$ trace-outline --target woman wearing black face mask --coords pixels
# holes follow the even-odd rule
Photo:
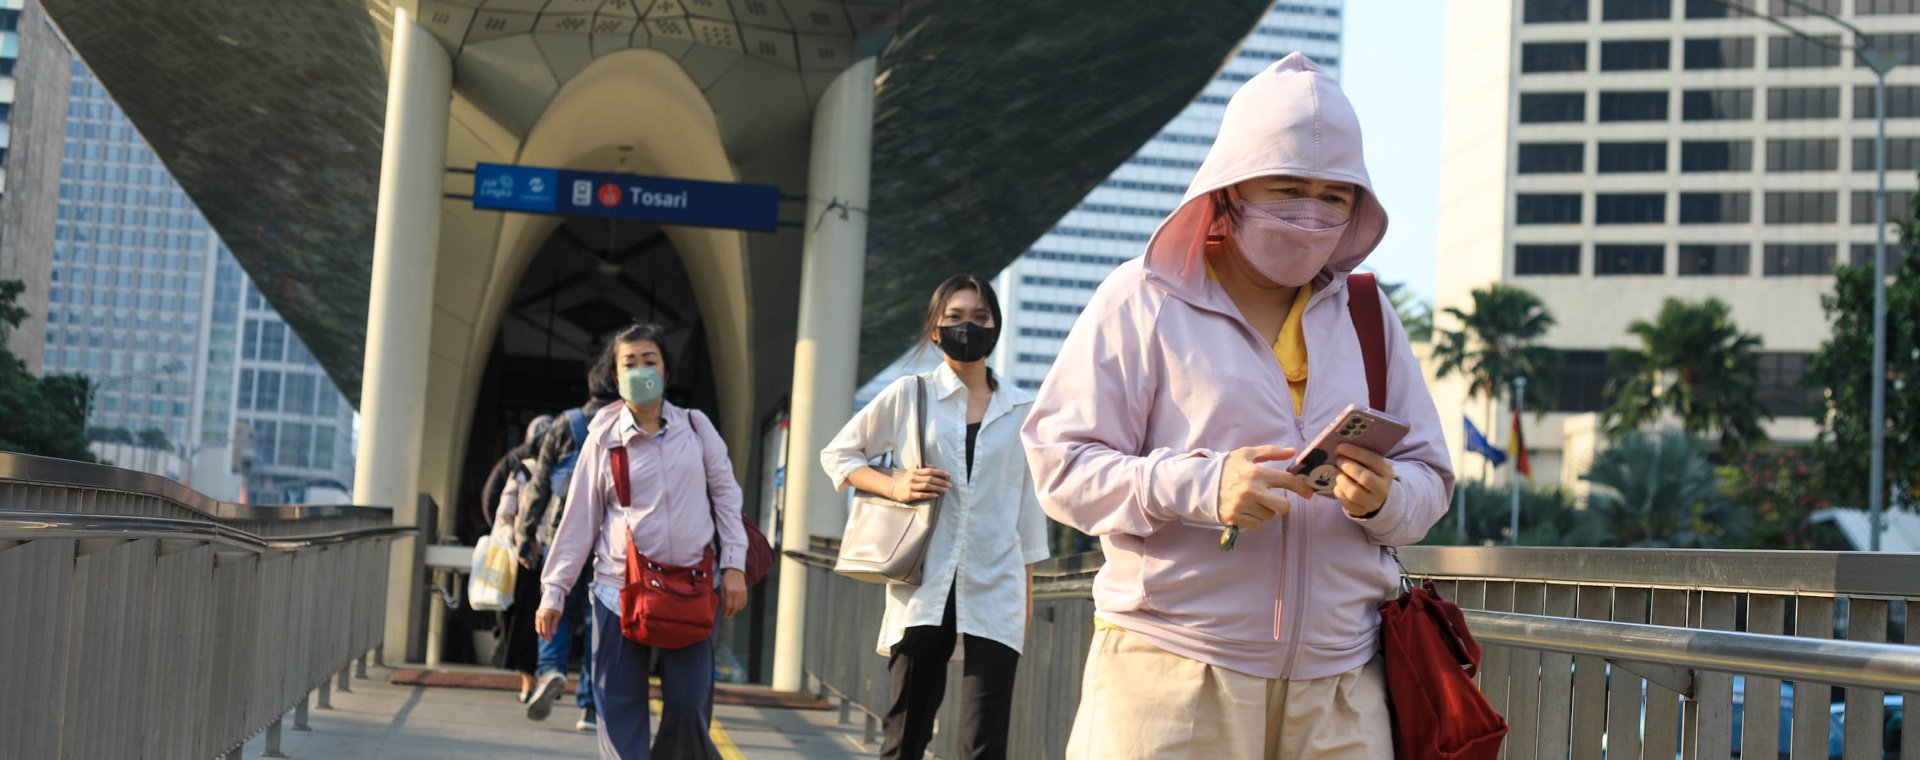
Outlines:
[[[878,644],[879,653],[890,658],[892,686],[881,757],[917,760],[923,756],[946,685],[947,664],[959,639],[965,665],[958,725],[964,758],[1005,758],[1015,670],[1031,608],[1031,564],[1047,557],[1046,526],[1018,437],[1033,398],[1027,391],[997,382],[985,364],[997,341],[1002,323],[997,297],[985,281],[965,274],[946,279],[930,300],[924,334],[945,354],[945,361],[935,370],[895,381],[852,419],[820,456],[834,483],[907,501],[941,498],[938,520],[929,542],[921,585],[890,584]],[[926,388],[926,466],[896,478],[867,465],[874,458],[899,451],[917,434],[912,415],[922,380]]]

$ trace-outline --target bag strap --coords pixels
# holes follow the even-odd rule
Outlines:
[[[1369,392],[1370,407],[1377,411],[1385,411],[1387,390],[1386,377],[1387,365],[1385,333],[1380,302],[1380,292],[1374,273],[1353,273],[1347,279],[1349,315],[1361,344],[1361,350]]]
[[[915,377],[917,389],[916,404],[914,413],[916,429],[916,454],[918,461],[916,468],[923,468],[928,467],[926,452],[926,437],[928,402],[925,377],[916,373]]]
[[[630,508],[631,496],[630,472],[627,452],[623,444],[609,449],[609,470],[620,506],[624,508]]]

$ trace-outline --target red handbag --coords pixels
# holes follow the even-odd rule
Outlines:
[[[1481,659],[1481,648],[1469,632],[1459,606],[1442,598],[1431,580],[1417,589],[1403,577],[1403,595],[1380,605],[1385,675],[1396,757],[1405,760],[1494,760],[1509,729],[1505,719],[1491,706],[1472,679]],[[1350,316],[1360,341],[1372,408],[1386,410],[1386,342],[1378,287],[1372,274],[1355,273],[1348,278]],[[1397,564],[1398,553],[1388,549]]]
[[[1418,588],[1408,587],[1400,597],[1380,605],[1387,686],[1396,758],[1419,760],[1491,760],[1497,758],[1509,724],[1490,704],[1472,680],[1481,659],[1481,648],[1467,629],[1460,607],[1440,597],[1433,583],[1428,581]]]
[[[681,649],[707,639],[713,631],[717,607],[713,575],[713,549],[707,546],[700,564],[691,567],[670,565],[647,559],[633,544],[631,526],[627,526],[627,553],[624,582],[621,591],[621,630],[624,637],[637,643],[663,649]],[[631,492],[627,453],[623,446],[610,448],[609,464],[619,502],[623,508],[630,505]]]

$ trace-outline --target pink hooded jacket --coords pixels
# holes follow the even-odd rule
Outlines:
[[[1101,538],[1106,561],[1093,586],[1098,616],[1175,654],[1258,677],[1303,680],[1340,674],[1364,666],[1377,650],[1378,604],[1396,588],[1396,566],[1382,548],[1417,543],[1446,510],[1453,476],[1437,413],[1399,320],[1382,297],[1388,344],[1387,413],[1409,422],[1412,433],[1389,453],[1398,478],[1380,512],[1367,520],[1351,519],[1331,496],[1304,499],[1287,492],[1292,508],[1283,519],[1241,534],[1234,552],[1219,549],[1218,493],[1225,456],[1234,449],[1265,444],[1301,449],[1348,404],[1369,405],[1359,340],[1348,315],[1346,278],[1382,238],[1387,221],[1363,166],[1359,120],[1333,79],[1297,52],[1250,79],[1227,105],[1220,133],[1181,204],[1152,237],[1144,257],[1124,264],[1106,279],[1071,330],[1022,432],[1043,509],[1054,519]],[[1289,175],[1355,183],[1363,188],[1345,236],[1316,283],[1303,318],[1310,367],[1302,414],[1295,415],[1285,378],[1271,348],[1206,272],[1202,251],[1212,210],[1207,194],[1250,178]]]

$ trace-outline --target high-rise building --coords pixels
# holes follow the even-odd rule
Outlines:
[[[1844,52],[1809,41],[1711,0],[1454,0],[1448,9],[1437,307],[1469,307],[1471,290],[1498,281],[1538,294],[1558,319],[1544,342],[1565,352],[1556,395],[1525,428],[1537,481],[1575,482],[1594,446],[1593,414],[1604,407],[1603,387],[1619,370],[1608,363],[1608,349],[1639,345],[1626,329],[1634,320],[1652,320],[1668,297],[1697,302],[1712,297],[1729,304],[1738,328],[1762,337],[1760,397],[1777,418],[1767,429],[1775,440],[1809,440],[1818,395],[1797,386],[1811,355],[1831,331],[1819,304],[1838,263],[1870,264],[1873,241],[1873,73]],[[1810,4],[1876,35],[1880,44],[1910,55],[1889,77],[1889,220],[1904,216],[1920,155],[1920,3],[1913,0],[1814,0]],[[1840,46],[1852,42],[1839,24],[1775,0],[1745,4]],[[1459,420],[1462,410],[1486,426],[1486,400],[1466,401],[1464,385],[1449,382],[1435,389],[1444,420]],[[1458,458],[1460,433],[1456,422],[1448,426]],[[1510,422],[1488,432],[1505,439]]]
[[[51,221],[57,211],[62,138],[64,133],[72,54],[66,43],[35,0],[0,0],[0,280],[19,280],[25,286],[15,303],[27,312],[24,321],[6,336],[6,348],[33,373],[41,372],[54,227]]]
[[[1141,254],[1152,232],[1177,206],[1211,145],[1230,97],[1250,77],[1292,52],[1302,52],[1338,76],[1344,0],[1284,0],[1271,6],[1259,24],[1200,95],[993,280],[1006,320],[992,363],[995,373],[1027,389],[1037,388],[1047,373],[1070,326],[1106,276],[1120,264]],[[862,404],[902,372],[924,369],[940,358],[937,350],[912,351],[860,390],[858,401]]]
[[[306,348],[264,300],[204,218],[82,61],[72,62],[56,212],[38,223],[52,222],[44,371],[86,374],[97,389],[90,405],[89,428],[163,432],[185,471],[159,473],[192,481],[196,487],[220,498],[238,498],[242,482],[254,501],[298,500],[310,485],[342,490],[352,479],[352,409]]]

